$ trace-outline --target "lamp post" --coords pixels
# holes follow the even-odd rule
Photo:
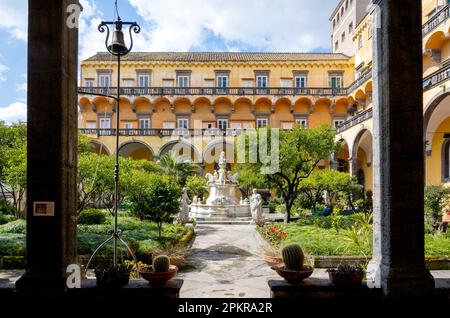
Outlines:
[[[135,22],[123,22],[117,14],[117,21],[102,21],[98,28],[99,32],[104,33],[106,30],[106,36],[105,45],[108,52],[117,57],[117,63],[118,67],[117,76],[117,89],[116,96],[110,96],[117,102],[116,113],[116,137],[115,141],[116,145],[114,175],[114,196],[113,200],[114,222],[114,228],[110,237],[105,241],[95,250],[87,264],[86,269],[87,270],[92,260],[99,250],[107,243],[112,240],[113,242],[113,267],[117,266],[117,245],[118,241],[122,242],[127,248],[129,252],[133,255],[127,244],[121,239],[121,232],[118,228],[118,208],[119,186],[119,139],[120,117],[120,67],[121,57],[123,57],[130,53],[133,47],[133,41],[132,32],[139,33],[141,29],[139,25]],[[129,26],[130,45],[129,49],[126,45],[124,39],[124,34],[122,30],[123,26]],[[114,30],[111,43],[109,45],[110,30],[110,26],[114,26]]]

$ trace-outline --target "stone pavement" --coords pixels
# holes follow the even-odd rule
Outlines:
[[[275,278],[276,275],[263,260],[261,256],[263,246],[268,243],[264,242],[257,232],[254,225],[197,225],[195,240],[189,255],[186,259],[186,266],[178,276],[185,280],[179,296],[185,298],[208,298],[212,297],[221,298],[263,298],[270,297],[270,292],[267,283],[267,278]]]

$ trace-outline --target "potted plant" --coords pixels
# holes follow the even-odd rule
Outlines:
[[[155,250],[154,253],[156,255],[166,255],[169,257],[170,263],[171,265],[175,265],[179,268],[184,264],[187,248],[185,244],[172,244],[168,243],[161,249]]]
[[[361,265],[340,265],[336,268],[327,270],[329,277],[330,283],[339,286],[357,286],[361,285],[365,272]]]
[[[282,277],[287,281],[294,284],[301,283],[305,279],[309,277],[313,272],[313,268],[308,265],[304,265],[304,261],[305,257],[300,245],[296,244],[292,244],[287,246],[282,249],[282,257],[284,264],[270,267],[274,270]]]
[[[283,262],[281,254],[280,246],[282,241],[286,239],[288,233],[283,231],[277,226],[273,224],[269,226],[263,226],[259,227],[260,232],[262,233],[264,237],[268,240],[271,245],[263,249],[263,253],[262,255],[264,259],[269,266],[272,266],[280,264]]]
[[[263,258],[268,265],[272,267],[283,263],[283,260],[281,255],[281,251],[279,248],[275,247],[268,245],[270,246],[266,246],[263,250],[263,255],[262,253]]]
[[[146,269],[140,270],[139,271],[140,276],[152,284],[159,285],[164,284],[171,279],[176,276],[178,271],[178,267],[170,264],[170,260],[168,256],[164,255],[161,255],[156,257],[153,261],[152,266]]]
[[[104,288],[118,288],[124,286],[128,284],[132,267],[130,264],[123,263],[115,266],[105,267],[99,267],[95,269],[95,272],[97,287]]]

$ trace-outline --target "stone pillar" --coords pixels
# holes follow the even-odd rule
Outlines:
[[[385,297],[401,297],[425,294],[434,287],[434,281],[424,263],[424,204],[423,200],[424,180],[422,97],[422,61],[421,0],[400,1],[374,0],[374,67],[373,71],[374,93],[374,163],[374,241],[373,260],[369,266],[370,273],[375,279],[375,286],[382,287]]]
[[[77,148],[77,66],[78,32],[76,28],[69,29],[66,23],[68,17],[67,8],[69,4],[78,4],[78,0],[44,1],[36,1],[28,0],[28,21],[28,145],[27,226],[27,271],[17,282],[15,287],[19,290],[39,289],[56,291],[65,289],[65,271],[67,264],[73,262],[76,256],[76,170]],[[47,211],[54,211],[53,216],[37,216],[33,208],[35,202],[46,202]]]
[[[357,175],[357,158],[355,157],[351,157],[353,158],[349,158],[349,173],[352,177]]]

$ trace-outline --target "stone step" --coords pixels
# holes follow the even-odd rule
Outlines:
[[[196,223],[200,225],[242,225],[248,225],[252,223],[252,221],[245,221],[227,220],[207,220],[203,221],[197,221]]]

